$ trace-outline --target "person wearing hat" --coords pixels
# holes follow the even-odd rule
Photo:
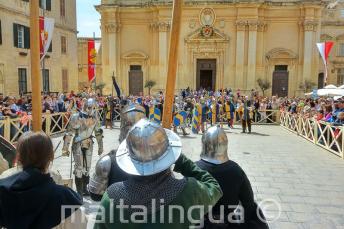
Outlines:
[[[100,158],[97,163],[95,167],[95,172],[91,177],[90,181],[88,185],[88,190],[90,194],[92,200],[96,201],[100,201],[107,188],[114,183],[123,181],[128,179],[128,175],[119,168],[116,162],[116,150],[112,150],[110,153]],[[132,104],[124,107],[121,113],[121,124],[119,140],[120,144],[125,139],[128,133],[132,126],[140,120],[146,117],[145,108],[137,104]]]
[[[237,228],[268,228],[266,224],[258,219],[256,212],[258,207],[254,200],[254,194],[250,182],[242,168],[228,157],[228,139],[226,134],[223,129],[218,126],[215,126],[208,129],[202,137],[202,145],[201,160],[196,163],[200,168],[209,172],[219,183],[224,194],[222,197],[212,209],[212,219],[218,220],[222,217],[227,220],[229,215],[233,215],[236,206],[240,206],[244,209],[243,214],[244,218],[236,218],[236,220],[243,220],[240,222],[229,222],[228,220],[217,224],[211,223],[206,214],[205,219],[204,229]],[[221,206],[234,206],[230,208],[225,207],[224,211],[225,215],[221,215]],[[261,210],[259,215],[265,219]],[[259,227],[251,226],[254,224]]]
[[[124,171],[130,175],[128,180],[123,182],[113,184],[108,188],[101,201],[101,207],[97,215],[96,220],[95,229],[111,228],[127,228],[171,229],[188,228],[192,225],[200,222],[204,214],[219,200],[222,195],[221,188],[215,179],[207,172],[200,169],[190,160],[182,154],[182,146],[180,138],[173,131],[163,128],[159,125],[148,120],[142,119],[130,130],[126,139],[118,148],[116,161],[119,167]],[[174,178],[171,167],[175,163],[174,171],[182,174],[184,177],[180,179]],[[178,210],[170,208],[178,206]],[[202,206],[205,211],[201,210]]]

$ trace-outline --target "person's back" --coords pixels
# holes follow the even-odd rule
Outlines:
[[[81,199],[75,192],[70,189],[55,184],[50,175],[41,173],[38,169],[32,168],[27,168],[21,172],[0,181],[0,225],[8,229],[15,228],[19,228],[23,229],[28,228],[51,228],[60,224],[62,219],[68,218],[71,214],[69,209],[65,216],[62,216],[62,206],[74,206],[73,212],[78,209],[81,204]]]
[[[234,207],[225,209],[225,214],[227,215],[231,213],[235,210],[234,206],[238,206],[240,202],[245,210],[245,218],[250,218],[252,212],[254,212],[255,208],[253,192],[249,181],[246,175],[240,166],[235,162],[230,160],[222,164],[217,165],[203,160],[201,160],[195,163],[202,169],[209,172],[219,183],[224,194],[214,207],[213,212],[214,215],[220,214],[220,206],[232,206]]]
[[[210,217],[206,216],[205,225],[204,229],[237,228],[268,228],[264,222],[259,221],[256,212],[258,210],[258,206],[254,201],[254,194],[250,182],[242,168],[238,164],[233,161],[229,160],[227,151],[228,149],[228,139],[224,130],[217,126],[215,126],[208,129],[206,133],[202,137],[202,147],[201,160],[196,163],[200,168],[210,173],[218,182],[224,194],[216,204],[212,210],[211,218],[216,220],[225,219],[225,220],[219,223],[211,222]],[[260,213],[262,217],[264,215]]]
[[[181,154],[181,143],[179,137],[170,130],[164,130],[158,125],[141,119],[132,129],[129,133],[126,140],[119,146],[117,160],[119,167],[132,176],[126,181],[111,185],[103,197],[101,205],[104,209],[97,214],[97,220],[105,220],[96,224],[94,229],[115,228],[137,229],[139,228],[156,229],[160,228],[169,229],[187,228],[194,224],[199,223],[205,212],[216,203],[222,194],[220,187],[214,178],[207,172],[200,169],[190,160]],[[178,179],[174,177],[170,168],[175,163],[174,171],[180,173],[185,177],[182,179]],[[146,144],[146,148],[140,147]],[[160,139],[156,142],[154,139]],[[146,158],[149,154],[149,159]]]
[[[20,138],[17,146],[17,150],[19,155],[19,162],[24,170],[13,175],[0,180],[0,228],[4,227],[8,229],[14,229],[39,228],[41,229],[57,227],[62,221],[66,220],[76,213],[82,204],[80,197],[72,190],[66,187],[57,185],[46,171],[48,171],[49,165],[53,158],[53,147],[50,138],[46,135],[42,133],[27,133]],[[75,222],[71,228],[84,228],[82,222]],[[63,210],[65,205],[66,211]]]

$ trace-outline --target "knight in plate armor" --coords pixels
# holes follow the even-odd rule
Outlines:
[[[69,156],[69,148],[71,141],[72,143],[71,151],[75,162],[73,174],[75,175],[75,183],[77,191],[81,196],[85,195],[89,195],[87,189],[87,185],[89,182],[89,174],[91,166],[92,157],[93,151],[93,138],[96,138],[98,145],[98,155],[101,155],[103,152],[103,131],[100,126],[99,122],[99,118],[96,110],[97,106],[96,102],[94,98],[90,98],[86,100],[85,99],[82,111],[72,114],[70,121],[67,128],[67,132],[64,137],[64,143],[62,151],[63,156]]]
[[[100,158],[97,163],[95,167],[95,173],[91,177],[88,187],[89,192],[91,197],[93,201],[100,201],[107,188],[112,184],[118,182],[124,181],[128,179],[128,175],[118,167],[116,160],[116,154],[117,150],[112,150],[110,153]],[[119,143],[121,143],[126,137],[128,133],[132,126],[140,120],[146,118],[146,113],[145,108],[137,104],[132,104],[123,108],[121,112],[121,125],[120,130]]]

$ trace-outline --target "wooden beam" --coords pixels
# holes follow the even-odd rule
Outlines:
[[[172,21],[171,34],[169,51],[168,68],[168,72],[166,84],[165,96],[162,125],[165,128],[170,129],[172,120],[172,111],[175,93],[176,73],[177,73],[178,59],[179,44],[180,36],[181,25],[182,15],[182,10],[183,0],[174,0],[173,2]]]
[[[31,64],[31,74],[32,96],[32,107],[33,131],[37,132],[42,130],[42,107],[41,90],[42,80],[40,66],[40,49],[39,40],[40,42],[39,35],[40,34],[39,27],[39,0],[31,0],[30,3],[30,42]]]

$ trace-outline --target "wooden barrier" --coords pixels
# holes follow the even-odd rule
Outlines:
[[[4,138],[8,140],[12,143],[16,143],[20,136],[26,132],[32,130],[32,120],[30,119],[26,122],[28,123],[24,125],[21,118],[12,118],[5,116],[0,122],[0,133]],[[70,121],[71,113],[67,112],[63,113],[52,113],[54,114],[46,113],[42,114],[42,129],[46,134],[50,136],[63,133],[65,132]],[[101,109],[97,110],[97,114],[101,124],[104,119],[104,111]]]
[[[335,126],[329,123],[322,121],[318,121],[311,118],[305,118],[301,116],[296,114],[292,114],[288,112],[281,112],[280,122],[281,126],[294,133],[319,146],[344,159],[344,126]]]

